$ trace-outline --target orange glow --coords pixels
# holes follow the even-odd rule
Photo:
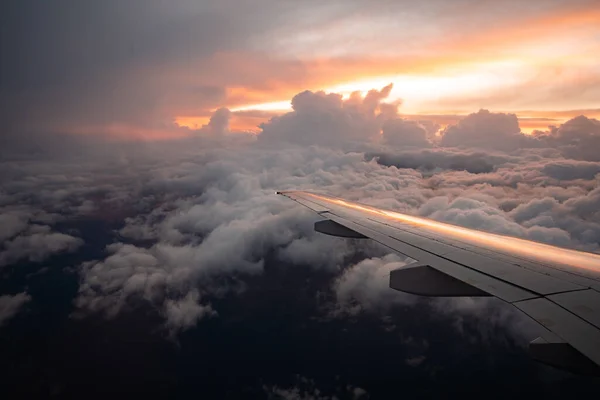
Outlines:
[[[332,91],[348,93],[354,90],[364,91],[385,86],[389,82],[396,83],[390,100],[401,98],[405,100],[404,109],[409,112],[421,112],[425,109],[439,113],[447,113],[455,97],[461,99],[477,98],[484,92],[493,97],[493,92],[512,87],[512,98],[520,95],[513,89],[520,86],[524,91],[537,90],[546,85],[540,71],[554,71],[563,67],[573,69],[580,65],[595,65],[595,55],[600,49],[600,42],[589,39],[600,30],[600,8],[589,7],[570,10],[560,10],[552,14],[526,19],[516,18],[500,27],[467,35],[459,30],[454,33],[450,32],[434,43],[409,56],[400,55],[392,57],[370,55],[324,59],[302,60],[301,79],[295,74],[279,81],[276,76],[267,78],[263,89],[235,89],[236,96],[231,106],[238,110],[256,109],[281,110],[282,104],[289,104],[290,97],[304,89]],[[462,113],[477,110],[481,105],[474,100],[462,105]],[[294,73],[298,72],[298,66],[291,62],[287,67]],[[583,79],[586,72],[580,71],[577,79]],[[560,105],[561,98],[548,99]],[[281,71],[287,70],[283,60]],[[268,92],[269,96],[261,95],[260,91]]]
[[[369,46],[364,45],[364,54],[326,58],[291,58],[254,52],[223,52],[215,54],[208,63],[209,75],[193,75],[196,79],[227,88],[226,97],[216,106],[225,106],[234,112],[231,119],[231,130],[259,132],[258,126],[273,116],[291,111],[291,97],[304,90],[326,90],[348,95],[353,90],[364,92],[371,89],[379,89],[392,81],[394,87],[387,101],[403,100],[400,112],[410,119],[432,119],[443,126],[455,123],[465,115],[484,107],[494,112],[512,112],[519,116],[522,131],[547,130],[549,125],[558,125],[577,115],[599,118],[598,104],[591,94],[600,81],[597,73],[595,56],[600,50],[600,42],[593,39],[600,31],[600,7],[564,7],[551,13],[524,18],[518,16],[489,28],[470,33],[460,29],[452,30],[408,54],[383,55],[369,52]],[[208,123],[208,109],[198,115],[176,114],[175,121],[180,126],[197,129]],[[580,112],[544,112],[540,109],[589,108]],[[563,85],[571,94],[563,96],[560,88],[555,92],[550,91],[551,85]],[[262,111],[261,115],[243,114],[249,111]],[[239,65],[243,65],[244,75],[239,74]],[[536,107],[538,111],[519,111]]]
[[[530,134],[536,131],[548,131],[550,126],[558,126],[566,121],[566,119],[544,118],[519,118],[519,124],[521,131],[526,134]]]
[[[326,203],[332,203],[350,209],[369,213],[381,218],[385,223],[398,222],[418,228],[425,233],[441,234],[451,240],[457,240],[467,244],[476,245],[497,251],[508,253],[517,257],[521,257],[545,264],[552,265],[561,264],[567,267],[582,269],[589,271],[600,277],[600,255],[596,254],[561,248],[536,242],[461,227],[428,219],[380,209],[339,199],[304,192],[302,193]]]
[[[113,124],[98,126],[75,126],[64,128],[65,132],[73,134],[94,135],[101,135],[113,140],[146,140],[153,141],[177,139],[188,137],[190,133],[187,129],[180,129],[175,125],[169,127],[161,128],[143,127],[134,125],[119,123],[111,123]]]
[[[260,124],[268,121],[274,114],[269,113],[261,114],[241,113],[232,113],[230,120],[230,132],[251,132],[256,133],[260,131],[259,126]],[[211,117],[203,116],[179,116],[175,118],[176,126],[188,128],[192,130],[198,130],[209,123]]]
[[[568,120],[580,115],[584,115],[590,118],[600,119],[600,110],[576,110],[572,111],[529,111],[517,112],[520,127],[522,132],[526,134],[530,134],[534,131],[544,131],[548,130],[550,126],[559,126]],[[260,113],[254,113],[251,111],[237,111],[232,114],[230,125],[231,132],[252,132],[256,133],[260,132],[260,124],[268,122],[273,117],[287,112],[287,110],[276,110]],[[440,125],[440,129],[444,129],[446,126],[456,124],[467,115],[452,114],[445,115],[433,114],[404,114],[400,117],[410,120],[421,121],[432,121]],[[210,117],[204,116],[180,116],[175,118],[175,123],[180,127],[185,127],[193,130],[197,130],[208,124]],[[509,111],[497,111],[500,112],[511,112]]]
[[[190,129],[196,130],[202,128],[202,126],[206,125],[210,122],[210,117],[196,116],[179,116],[175,118],[175,122],[178,126],[182,127],[186,127]]]

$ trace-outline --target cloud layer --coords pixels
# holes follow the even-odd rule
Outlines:
[[[268,261],[315,268],[339,276],[331,290],[336,296],[338,315],[381,310],[387,305],[413,303],[414,297],[388,291],[385,274],[407,261],[394,255],[387,256],[367,241],[343,240],[316,234],[311,225],[319,217],[275,194],[276,190],[301,189],[324,191],[329,194],[478,229],[597,252],[600,241],[599,163],[590,159],[586,148],[577,153],[573,137],[597,140],[596,120],[577,118],[554,130],[530,136],[521,133],[515,116],[482,110],[443,130],[440,137],[430,135],[434,123],[405,121],[397,113],[396,105],[383,103],[391,86],[362,95],[356,93],[346,99],[336,93],[302,92],[292,99],[294,110],[265,123],[259,136],[228,134],[229,111],[221,108],[194,137],[155,143],[133,143],[81,142],[78,154],[69,154],[67,149],[47,148],[35,153],[13,153],[2,162],[0,266],[23,262],[40,263],[56,254],[77,251],[84,244],[78,233],[64,227],[70,220],[111,220],[117,227],[103,255],[79,265],[80,286],[73,315],[99,314],[109,318],[148,305],[164,319],[166,328],[172,333],[191,328],[204,318],[220,318],[214,300],[243,291],[247,278],[261,274]]]

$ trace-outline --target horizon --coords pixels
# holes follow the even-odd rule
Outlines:
[[[600,51],[600,13],[593,0],[574,0],[479,2],[468,0],[449,2],[434,0],[425,3],[377,1],[282,3],[272,1],[204,3],[181,1],[167,5],[158,0],[119,6],[114,0],[95,5],[62,0],[54,5],[27,6],[27,2],[7,7],[0,76],[5,131],[36,131],[91,132],[98,135],[162,138],[183,133],[169,132],[168,124],[197,128],[208,123],[215,110],[225,108],[233,111],[232,130],[253,130],[270,118],[289,110],[292,97],[305,90],[341,94],[345,99],[355,91],[363,95],[392,83],[385,101],[398,105],[398,115],[460,116],[483,110],[514,113],[523,119],[534,111],[537,119],[561,115],[554,123],[564,123],[577,110],[587,110],[590,118],[599,117],[600,75],[594,55]],[[525,132],[547,129],[543,121],[529,121],[522,126]],[[61,14],[63,5],[72,11]]]

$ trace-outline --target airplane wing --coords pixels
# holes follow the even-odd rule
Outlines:
[[[393,250],[418,261],[390,273],[390,288],[424,296],[494,296],[516,307],[541,325],[541,337],[531,342],[529,349],[533,357],[539,361],[574,372],[596,374],[600,371],[600,255],[556,247],[536,242],[474,230],[428,219],[399,213],[320,194],[300,191],[277,192],[319,213],[324,220],[315,223],[315,230],[330,235],[353,238],[369,238]]]

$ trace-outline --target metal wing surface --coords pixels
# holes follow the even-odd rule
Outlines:
[[[600,369],[600,255],[556,247],[536,242],[474,230],[428,219],[395,212],[320,194],[300,191],[288,191],[279,193],[313,210],[325,219],[314,224],[317,231],[335,236],[371,239],[417,261],[390,273],[390,287],[414,294],[432,296],[494,296],[516,307],[541,325],[542,336],[530,343],[530,353],[540,361],[577,372],[597,374]]]

